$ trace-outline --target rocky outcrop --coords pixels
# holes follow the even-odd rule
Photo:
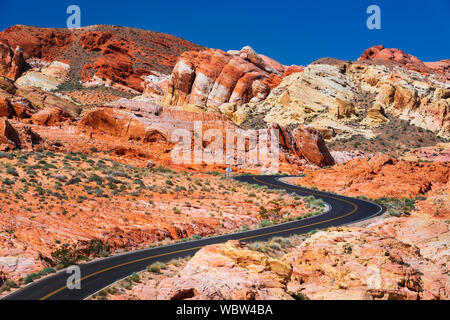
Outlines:
[[[217,299],[240,300],[253,299],[285,299],[342,300],[444,300],[449,298],[450,290],[447,268],[449,258],[446,252],[445,243],[450,231],[444,220],[427,217],[416,211],[409,217],[378,219],[366,227],[331,228],[308,235],[304,241],[294,246],[289,238],[279,238],[270,240],[268,247],[275,248],[281,243],[288,244],[287,252],[284,256],[275,258],[272,252],[264,244],[251,246],[259,251],[251,250],[244,244],[234,241],[204,247],[195,254],[184,267],[157,278],[145,281],[132,288],[131,294],[115,297],[121,299]]]
[[[70,65],[70,77],[75,81],[81,80],[85,82],[105,83],[124,90],[136,90],[142,92],[144,88],[144,77],[153,74],[169,74],[180,54],[187,50],[199,50],[203,47],[177,37],[161,33],[126,27],[99,25],[79,28],[72,30],[61,28],[41,28],[21,25],[17,25],[0,32],[0,42],[4,42],[14,49],[18,47],[22,48],[25,59],[38,59],[45,62],[61,61]]]
[[[380,81],[373,90],[377,93],[375,103],[398,118],[410,121],[414,125],[436,132],[440,137],[450,137],[449,125],[450,121],[450,103],[447,93],[450,89],[444,86],[436,88],[432,84],[428,84],[422,81],[414,81],[408,84],[403,82]]]
[[[319,166],[325,166],[334,164],[334,160],[328,150],[322,137],[318,131],[313,128],[301,126],[296,127],[291,133],[285,128],[277,124],[273,124],[271,128],[278,130],[280,135],[279,142],[280,140],[280,146],[286,150],[293,152],[298,157],[304,159]]]
[[[103,132],[115,136],[147,143],[157,142],[171,144],[171,137],[175,130],[187,130],[193,138],[195,121],[200,121],[203,134],[209,129],[219,130],[223,137],[223,150],[226,150],[226,143],[227,129],[236,134],[245,133],[243,129],[237,126],[224,115],[217,113],[204,113],[184,111],[168,107],[164,107],[148,102],[121,99],[102,108],[85,114],[78,124],[80,128]],[[334,161],[329,152],[320,133],[312,128],[300,126],[291,131],[275,123],[271,128],[267,128],[269,136],[273,129],[278,130],[281,150],[281,160],[291,164],[296,164],[302,159],[311,164],[319,166],[332,165]]]
[[[18,87],[16,91],[16,95],[20,96],[26,99],[31,102],[32,106],[37,109],[54,108],[59,108],[74,117],[78,116],[81,112],[82,106],[79,105],[68,99],[59,96],[51,92],[48,92],[41,89],[34,87],[25,86],[21,87]]]
[[[254,49],[249,46],[245,46],[240,51],[236,51],[232,50],[227,52],[232,55],[241,57],[242,59],[250,62],[269,73],[279,74],[284,72],[284,66],[280,64],[274,60],[262,55],[257,54]]]
[[[205,247],[198,252],[194,256],[180,273],[178,277],[170,278],[162,281],[158,287],[157,299],[196,299],[233,300],[292,299],[290,295],[286,293],[285,286],[291,274],[290,266],[278,260],[270,258],[262,253],[246,249],[241,243],[230,241],[224,244],[213,245]]]
[[[269,123],[276,122],[285,125],[295,123],[302,123],[306,122],[320,114],[327,114],[331,118],[341,119],[345,120],[352,117],[355,111],[352,101],[354,98],[351,81],[346,74],[341,71],[340,67],[328,64],[312,64],[300,72],[293,73],[282,80],[279,86],[274,89],[264,101],[254,107],[262,111],[266,110],[264,120]]]
[[[11,79],[15,81],[22,73],[24,69],[24,63],[23,50],[19,47],[15,47],[14,50],[6,44],[0,42],[0,76],[4,76]]]
[[[386,115],[385,111],[382,105],[376,102],[375,102],[372,107],[367,110],[367,116],[361,122],[361,124],[371,127],[376,127],[380,125],[389,121],[389,120]]]
[[[71,116],[60,108],[56,107],[48,107],[44,109],[39,111],[32,115],[31,122],[34,124],[45,126],[51,126],[58,125],[67,120],[71,119]]]
[[[4,118],[0,118],[0,151],[4,151],[24,148],[27,149],[33,148],[34,145],[41,143],[41,139],[40,136],[33,132],[29,126],[22,124],[18,123],[13,126],[8,120]]]
[[[386,197],[390,198],[405,197],[411,198],[426,195],[445,186],[449,182],[450,168],[450,164],[445,162],[437,163],[421,163],[397,160],[387,155],[377,155],[367,159],[356,159],[340,165],[334,166],[325,170],[314,172],[308,172],[305,178],[299,180],[300,185],[305,186],[315,186],[322,190],[331,190],[353,196],[363,195],[372,198],[377,198]]]
[[[193,105],[205,108],[210,107],[214,108],[226,102],[241,104],[252,101],[257,102],[263,100],[270,91],[271,75],[280,73],[272,67],[250,47],[245,47],[240,51],[228,53],[221,50],[209,49],[197,52],[186,52],[181,56],[173,70],[163,102],[167,105]]]
[[[278,86],[271,90],[267,98],[258,103],[249,103],[244,110],[234,114],[239,108],[227,108],[227,114],[233,119],[237,118],[242,123],[260,117],[267,123],[277,123],[284,125],[307,123],[314,127],[328,128],[335,132],[335,139],[347,139],[358,134],[369,140],[378,134],[373,128],[382,127],[391,121],[403,120],[412,125],[432,131],[439,136],[445,138],[450,136],[450,123],[448,94],[449,86],[439,73],[418,73],[407,66],[417,61],[407,55],[401,55],[405,61],[394,55],[399,62],[374,58],[377,54],[365,54],[359,61],[351,62],[327,58],[320,59],[307,66],[300,72],[293,73],[284,77]]]
[[[17,96],[15,96],[5,93],[0,92],[0,116],[5,117],[9,119],[14,118],[23,119],[31,117],[35,110],[31,104],[27,99]]]
[[[155,142],[159,142],[170,143],[170,139],[173,132],[178,129],[184,129],[194,133],[194,121],[201,121],[203,131],[210,128],[219,129],[223,134],[228,127],[230,129],[237,128],[229,119],[222,115],[217,113],[202,113],[183,111],[170,108],[164,108],[158,105],[146,102],[137,102],[123,99],[110,104],[109,107],[103,108],[87,113],[81,120],[78,125],[83,128],[91,129],[107,133],[116,136],[148,143]]]
[[[393,48],[386,48],[382,45],[377,45],[379,46],[374,46],[364,51],[358,61],[370,60],[381,61],[379,62],[387,61],[391,61],[399,64],[402,66],[412,70],[427,74],[432,73],[437,73],[442,75],[448,80],[450,80],[450,60],[444,60],[436,62],[423,62],[415,56],[406,53],[401,50]]]
[[[424,245],[415,239],[401,237],[397,239],[399,230],[407,231],[403,221],[390,221],[364,229],[356,228],[351,229],[335,228],[315,234],[283,258],[283,261],[291,265],[293,269],[292,275],[287,287],[290,292],[301,293],[313,299],[326,299],[339,300],[343,299],[374,300],[387,299],[391,300],[448,299],[450,292],[448,277],[443,266],[422,256],[421,251],[415,244]],[[448,234],[448,230],[441,230],[437,233],[444,239]],[[422,238],[429,243],[433,239],[429,235]],[[416,229],[427,229],[424,225]]]

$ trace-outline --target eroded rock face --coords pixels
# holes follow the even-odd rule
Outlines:
[[[155,104],[147,102],[122,99],[110,104],[106,107],[85,114],[78,124],[80,128],[103,132],[115,136],[147,143],[161,142],[167,144],[170,149],[174,146],[172,136],[175,130],[187,130],[193,138],[194,130],[194,122],[199,121],[201,125],[202,133],[205,134],[207,130],[212,129],[218,130],[223,136],[224,150],[226,150],[226,142],[227,130],[236,135],[245,134],[244,130],[236,125],[225,116],[219,113],[204,113],[184,111],[169,107],[165,108]],[[281,126],[275,124],[270,128],[266,129],[269,137],[273,129],[278,130],[280,135],[280,161],[294,165],[302,160],[317,166],[332,165],[334,161],[328,150],[320,133],[314,129],[302,126],[290,131]],[[255,132],[258,137],[260,132]],[[205,141],[204,148],[208,145]],[[250,147],[246,145],[246,150]]]
[[[401,50],[393,48],[386,48],[382,45],[377,45],[379,46],[374,46],[364,51],[360,58],[358,59],[359,61],[368,60],[383,60],[392,61],[397,63],[409,69],[417,71],[424,73],[437,73],[441,74],[448,80],[450,80],[450,60],[445,60],[434,62],[422,62],[421,60],[414,56],[406,53]]]
[[[0,40],[12,48],[22,47],[25,59],[38,59],[45,62],[59,61],[70,65],[71,78],[86,82],[105,83],[121,89],[144,91],[144,77],[155,73],[169,74],[180,54],[187,50],[198,50],[202,47],[185,40],[166,34],[132,28],[113,26],[99,25],[79,28],[75,30],[52,28],[41,28],[21,25],[17,25],[0,32]],[[11,74],[17,76],[18,72],[15,71]],[[19,66],[18,59],[15,64]]]
[[[0,76],[0,93],[2,89],[4,91],[7,93],[12,94],[14,94],[16,90],[16,89],[14,85],[14,81],[13,80],[3,76]]]
[[[4,76],[11,79],[15,81],[23,72],[24,64],[23,50],[19,47],[16,47],[14,50],[6,44],[0,42],[0,76]]]
[[[20,96],[26,99],[31,103],[33,107],[37,109],[54,108],[59,108],[72,116],[77,116],[81,113],[82,107],[70,100],[61,97],[53,93],[34,87],[25,86],[17,87],[16,95]]]
[[[58,125],[67,120],[71,118],[71,116],[60,108],[56,107],[50,107],[39,111],[34,114],[31,118],[31,122],[34,124],[43,125],[43,126],[52,125],[50,126]]]
[[[247,249],[237,242],[231,241],[223,244],[208,246],[200,250],[189,262],[177,278],[172,278],[162,281],[158,287],[157,299],[214,299],[224,300],[286,299],[293,299],[290,295],[285,292],[285,286],[291,274],[291,269],[289,265],[258,252]]]
[[[40,136],[33,132],[29,126],[20,123],[16,123],[14,127],[8,120],[4,118],[0,118],[0,150],[5,151],[24,148],[27,149],[33,148],[34,145],[41,143],[41,139]]]
[[[446,163],[421,163],[397,160],[387,155],[377,155],[367,159],[356,159],[340,165],[324,170],[308,173],[306,177],[299,180],[299,183],[303,186],[315,186],[322,190],[331,190],[353,196],[364,195],[371,198],[389,197],[387,198],[406,197],[410,198],[422,195],[426,195],[445,186],[448,183],[450,171],[450,164]]]
[[[439,136],[445,138],[449,137],[450,120],[449,111],[449,84],[438,71],[420,72],[408,66],[418,61],[403,53],[399,53],[392,56],[400,62],[375,58],[370,60],[371,55],[366,54],[359,61],[349,62],[328,58],[320,59],[309,65],[302,71],[285,76],[277,87],[271,90],[267,98],[258,103],[250,103],[246,115],[248,120],[252,117],[262,117],[266,123],[278,123],[285,125],[300,123],[308,123],[315,127],[325,127],[335,130],[337,138],[347,138],[357,135],[361,135],[368,139],[372,138],[377,134],[372,129],[398,119],[408,121],[412,125],[435,132]]]
[[[371,300],[386,299],[404,300],[429,299],[447,299],[450,293],[448,278],[445,274],[445,268],[423,258],[419,247],[410,244],[412,238],[398,240],[391,228],[394,224],[387,222],[366,229],[352,228],[354,229],[334,228],[326,232],[319,232],[308,239],[283,258],[283,261],[291,265],[293,269],[291,280],[288,285],[288,289],[292,292],[301,292],[312,299],[367,299]],[[444,237],[448,232],[448,227],[446,232],[438,234]]]
[[[227,102],[242,104],[250,101],[255,102],[263,100],[270,91],[271,79],[272,74],[279,75],[278,71],[274,68],[249,47],[245,47],[240,51],[228,53],[221,50],[209,49],[197,52],[186,52],[181,56],[173,70],[163,102],[167,105],[193,105],[203,107],[216,107]]]
[[[31,104],[27,99],[18,96],[14,96],[4,92],[0,92],[0,116],[5,117],[9,119],[14,118],[22,119],[29,118],[35,111],[34,107]]]
[[[450,103],[446,97],[449,89],[442,83],[442,87],[434,88],[434,86],[423,81],[414,81],[408,84],[398,82],[380,81],[376,87],[377,94],[375,103],[395,116],[401,119],[410,120],[412,124],[435,132],[442,137],[450,137],[449,125],[450,119]]]
[[[300,72],[293,73],[282,80],[279,86],[272,91],[264,101],[255,106],[255,110],[268,110],[265,114],[264,120],[269,123],[277,122],[283,125],[295,123],[303,123],[307,120],[320,114],[327,115],[332,119],[341,119],[345,121],[350,118],[355,114],[355,109],[352,102],[354,95],[351,82],[347,75],[337,66],[326,64],[312,64]]]
[[[310,127],[298,126],[291,132],[290,132],[280,125],[273,124],[271,128],[276,129],[280,132],[280,139],[279,137],[280,144],[284,149],[292,151],[298,158],[304,158],[313,163],[319,166],[334,165],[334,160],[329,152],[321,135],[318,131]]]
[[[232,129],[237,127],[231,121],[221,114],[215,113],[204,113],[190,112],[167,108],[147,102],[137,102],[123,99],[109,105],[109,107],[99,109],[86,114],[81,120],[78,125],[81,127],[101,131],[116,136],[144,142],[166,142],[170,145],[170,140],[173,132],[178,129],[182,129],[194,132],[194,121],[201,121],[203,130],[210,128],[219,129],[222,133],[228,128]]]

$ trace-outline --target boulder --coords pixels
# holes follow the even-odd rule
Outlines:
[[[14,83],[14,81],[6,77],[2,76],[0,76],[0,91],[2,90],[10,94],[15,94],[16,89]]]
[[[366,118],[363,119],[361,123],[367,126],[372,127],[376,127],[384,123],[389,122],[389,120],[386,115],[383,107],[380,103],[376,102],[374,102],[371,108],[368,109]]]
[[[46,126],[53,126],[58,125],[63,122],[71,118],[71,117],[68,113],[64,112],[61,108],[57,107],[48,107],[41,110],[34,114],[31,118],[31,123]]]
[[[23,51],[20,47],[16,47],[15,50],[12,50],[11,47],[4,43],[0,43],[0,75],[11,79],[14,81],[23,73],[24,67],[24,62]]]
[[[355,115],[355,109],[353,105],[350,101],[341,99],[340,98],[336,98],[336,106],[337,104],[336,113],[336,117],[339,119],[345,118],[349,118]]]
[[[27,99],[17,96],[15,96],[5,93],[0,92],[0,116],[5,117],[9,119],[14,118],[23,119],[31,117],[35,110],[31,104]]]
[[[271,258],[260,252],[247,249],[237,241],[230,241],[224,244],[218,244],[204,247],[198,252],[194,256],[180,273],[178,277],[167,278],[162,281],[157,288],[157,299],[207,299],[231,300],[277,299],[289,300],[293,299],[285,290],[285,285],[291,274],[291,269],[289,265],[279,260]]]
[[[56,107],[61,109],[68,114],[74,117],[78,116],[81,112],[82,108],[81,106],[67,99],[65,99],[53,93],[45,91],[41,89],[34,87],[23,86],[17,88],[16,94],[30,101],[34,108],[39,109],[51,108]]]
[[[326,166],[334,164],[334,160],[328,150],[321,134],[315,129],[310,127],[299,126],[293,130],[292,135],[295,145],[295,150],[298,155],[305,158],[310,162],[315,164],[319,166]]]

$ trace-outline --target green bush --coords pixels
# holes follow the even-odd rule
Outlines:
[[[299,300],[310,300],[310,298],[305,294],[300,292],[298,293],[293,295],[294,299]]]
[[[14,155],[13,154],[2,151],[0,151],[0,158],[2,158],[13,159]]]
[[[104,257],[109,256],[110,252],[110,248],[108,244],[105,244],[102,240],[96,239],[92,239],[94,240],[90,240],[87,250],[87,251],[90,256],[97,257]]]
[[[60,248],[51,253],[51,255],[55,262],[57,266],[64,268],[77,264],[78,262],[84,258],[84,257],[80,252],[75,246],[70,246],[67,244],[63,244]]]
[[[0,285],[0,293],[4,291],[10,291],[12,287],[13,288],[18,288],[19,286],[16,282],[10,279],[9,279],[5,281],[1,287]]]
[[[160,273],[161,271],[162,270],[167,268],[165,264],[161,262],[156,262],[147,267],[147,271],[155,273]]]
[[[258,225],[260,228],[265,227],[272,225],[272,222],[268,220],[261,220],[258,224]]]
[[[130,277],[130,280],[137,283],[140,282],[140,278],[138,274],[135,272],[134,271]]]
[[[7,166],[6,172],[11,175],[15,176],[19,176],[18,172],[17,171],[14,167],[10,166],[8,168]]]

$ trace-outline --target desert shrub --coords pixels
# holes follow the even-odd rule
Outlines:
[[[69,266],[77,264],[78,262],[84,258],[85,258],[75,246],[70,246],[67,244],[63,244],[60,248],[51,253],[51,255],[55,263],[58,267],[65,268]]]
[[[7,177],[7,178],[4,179],[3,184],[8,185],[13,185],[15,183],[14,180],[11,179]]]
[[[153,263],[147,267],[147,271],[155,273],[160,273],[162,269],[163,270],[167,268],[165,264],[161,262],[157,262]]]
[[[98,175],[96,174],[94,174],[90,176],[88,180],[90,182],[95,182],[100,185],[103,183],[104,179]]]
[[[266,218],[267,216],[267,210],[264,206],[260,206],[259,209],[259,211],[258,212],[261,218]]]
[[[310,298],[305,294],[300,292],[296,294],[293,294],[294,299],[299,300],[310,300]]]
[[[95,257],[104,257],[109,256],[110,252],[110,248],[109,245],[98,239],[91,239],[89,243],[87,250],[88,255]]]
[[[54,178],[59,181],[61,182],[65,182],[67,181],[67,177],[65,175],[59,174],[61,175],[55,175]]]
[[[17,171],[14,167],[10,166],[8,168],[7,166],[6,173],[7,173],[14,176],[19,176],[19,175]]]
[[[262,221],[259,221],[258,225],[261,229],[261,227],[266,227],[272,225],[272,222],[268,220],[261,220]]]
[[[72,185],[77,184],[81,182],[81,179],[78,177],[75,177],[71,178],[68,182],[67,180],[66,185]]]
[[[1,287],[0,285],[0,293],[4,291],[10,291],[12,287],[13,288],[18,288],[19,286],[16,282],[10,279],[9,279],[5,281]]]
[[[14,155],[13,154],[2,151],[0,151],[0,158],[2,158],[13,159],[14,157]]]
[[[130,277],[130,280],[137,283],[140,282],[140,276],[135,272],[134,271]]]

